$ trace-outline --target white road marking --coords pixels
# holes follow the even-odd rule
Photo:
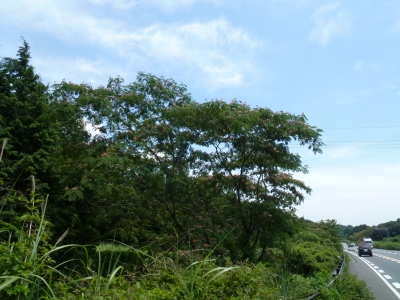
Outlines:
[[[374,266],[375,269],[380,268],[378,266]]]
[[[382,275],[387,279],[394,279],[389,275]]]
[[[391,283],[398,289],[400,288],[400,283],[396,282]]]
[[[392,286],[396,286],[397,287],[395,288],[400,288],[400,284],[398,283],[393,283],[393,285],[386,280],[379,272],[367,263],[365,264],[372,269],[383,281],[393,292],[398,298],[399,300],[400,298],[400,293]],[[367,260],[363,258],[359,258],[363,261],[366,262]],[[398,287],[396,285],[394,284],[398,284]],[[352,255],[356,256],[355,254]]]
[[[378,270],[379,273],[386,273],[382,270]]]

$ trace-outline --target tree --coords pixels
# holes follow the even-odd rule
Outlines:
[[[3,58],[0,63],[0,96],[1,100],[0,105],[0,137],[8,140],[3,159],[8,168],[1,175],[3,176],[18,189],[25,190],[30,183],[23,180],[32,175],[39,177],[37,191],[48,187],[45,180],[49,178],[49,172],[51,172],[51,163],[50,158],[55,146],[58,141],[58,134],[57,129],[44,119],[47,101],[47,88],[41,81],[39,75],[35,74],[34,69],[29,63],[30,59],[29,46],[25,40],[24,41],[18,52],[18,59]]]
[[[89,136],[84,127],[83,119],[74,106],[63,103],[56,103],[51,99],[48,87],[43,84],[30,62],[29,44],[23,39],[23,45],[18,49],[17,59],[9,58],[3,58],[0,63],[0,141],[7,139],[6,148],[3,155],[0,176],[2,180],[0,192],[0,196],[10,193],[27,193],[33,189],[31,181],[25,180],[33,174],[35,181],[35,189],[38,195],[50,194],[48,216],[54,223],[55,236],[59,236],[72,224],[80,203],[68,203],[63,199],[65,186],[73,183],[79,174],[79,168],[67,168],[75,165],[86,148],[89,140]],[[4,221],[5,214],[13,214],[17,207],[16,203],[6,200],[13,198],[3,197],[1,205],[2,217]]]
[[[53,166],[52,155],[59,142],[59,129],[47,119],[48,89],[40,80],[40,76],[35,73],[34,69],[30,64],[29,44],[23,39],[23,45],[18,49],[17,59],[3,58],[0,63],[0,138],[8,141],[3,157],[3,170],[0,176],[4,178],[8,185],[3,187],[8,191],[12,186],[21,191],[31,190],[31,183],[25,179],[32,175],[36,177],[36,188],[38,192],[48,191],[50,182],[53,175],[52,170]]]
[[[301,145],[307,145],[316,153],[321,153],[320,129],[307,125],[305,116],[281,112],[274,113],[270,109],[262,108],[251,109],[248,105],[234,100],[229,104],[222,101],[212,101],[204,104],[193,103],[185,107],[170,111],[180,127],[191,129],[193,143],[203,150],[200,156],[207,157],[201,168],[192,171],[196,174],[210,174],[214,177],[219,178],[226,197],[225,208],[226,219],[233,219],[238,229],[236,245],[241,259],[246,258],[255,259],[256,250],[261,246],[263,250],[259,260],[265,251],[266,247],[272,245],[277,236],[283,237],[284,233],[292,233],[296,219],[294,213],[293,206],[302,202],[304,198],[301,189],[307,193],[312,191],[302,182],[293,178],[290,172],[307,172],[306,167],[302,165],[300,155],[289,152],[289,143],[296,139]]]
[[[311,189],[293,177],[290,172],[307,172],[307,168],[303,166],[299,155],[290,152],[289,145],[294,141],[307,146],[316,153],[321,153],[321,130],[308,124],[305,116],[273,111],[263,108],[252,109],[243,103],[235,101],[229,104],[217,100],[201,104],[194,101],[183,85],[178,85],[171,79],[140,73],[135,83],[124,86],[122,78],[110,78],[107,87],[94,88],[84,84],[77,85],[64,82],[54,87],[53,97],[60,103],[75,105],[92,126],[100,128],[102,135],[92,141],[93,145],[82,162],[85,166],[80,183],[75,188],[68,191],[71,200],[84,196],[90,191],[95,206],[111,207],[113,202],[126,207],[126,215],[140,223],[142,231],[162,233],[173,238],[177,232],[183,244],[191,243],[191,247],[213,247],[228,232],[235,228],[231,238],[226,239],[226,247],[239,258],[262,259],[265,249],[285,234],[290,234],[295,226],[294,206],[302,202],[304,197],[301,191],[309,193]],[[116,185],[121,193],[109,193]],[[254,256],[260,246],[263,250],[261,256]],[[115,215],[118,224],[126,218]],[[112,199],[107,199],[103,196],[108,193]]]

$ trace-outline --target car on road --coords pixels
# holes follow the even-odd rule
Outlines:
[[[354,243],[349,243],[351,244],[348,244],[347,250],[351,251],[355,251],[356,249],[356,247]]]
[[[372,249],[371,245],[360,245],[358,248],[358,256],[367,255],[372,257],[373,256]]]

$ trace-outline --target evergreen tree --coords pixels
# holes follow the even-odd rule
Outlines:
[[[1,178],[9,184],[4,184],[3,193],[12,187],[16,190],[27,192],[31,187],[31,182],[25,179],[32,175],[36,177],[36,191],[48,191],[52,175],[52,155],[59,142],[59,132],[58,127],[51,123],[47,117],[48,87],[43,84],[39,76],[30,63],[30,53],[28,43],[23,39],[23,44],[18,51],[17,58],[3,58],[0,62],[0,140],[8,140],[3,156]]]

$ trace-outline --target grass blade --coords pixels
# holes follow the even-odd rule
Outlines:
[[[104,288],[104,292],[106,292],[107,291],[112,280],[118,271],[121,270],[122,273],[123,268],[124,267],[120,266],[114,270],[110,276]]]
[[[1,276],[0,278],[10,278],[1,284],[0,285],[0,291],[2,290],[17,280],[21,278],[17,277],[13,277],[5,276]]]

